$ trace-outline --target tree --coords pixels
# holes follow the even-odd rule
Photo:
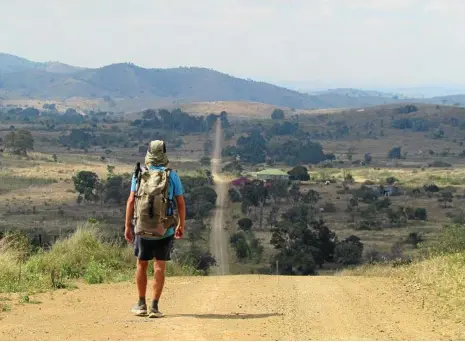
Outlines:
[[[325,224],[323,220],[314,220],[308,207],[304,205],[300,205],[292,208],[282,214],[282,220],[271,230],[272,234],[270,242],[278,251],[274,259],[278,264],[280,274],[293,275],[306,275],[315,274],[317,265],[321,265],[326,261],[332,260],[335,246],[337,240],[336,236]]]
[[[239,228],[243,231],[250,231],[252,227],[253,223],[251,219],[247,218],[241,218],[243,219],[239,219],[237,223],[238,223]]]
[[[288,171],[289,176],[290,174],[290,179],[293,180],[306,181],[310,180],[310,176],[309,176],[307,168],[303,166],[299,165]]]
[[[283,161],[289,165],[304,164],[316,164],[326,160],[327,155],[324,153],[322,145],[311,140],[308,138],[292,138],[282,143],[276,144],[270,147],[268,153],[277,161]]]
[[[97,174],[91,171],[79,171],[76,175],[72,177],[75,186],[75,190],[86,200],[90,201],[94,201],[98,200],[98,191],[100,184],[99,178]]]
[[[226,111],[222,111],[219,117],[221,121],[221,125],[224,131],[230,128],[230,124],[228,120],[227,113]]]
[[[128,191],[130,184],[131,177],[129,174],[121,175],[116,175],[112,173],[109,173],[108,177],[103,186],[103,201],[106,203],[111,203],[122,204],[126,200]]]
[[[288,181],[284,180],[273,180],[270,182],[269,193],[272,198],[273,198],[276,203],[280,203],[281,199],[289,197],[288,196]]]
[[[372,157],[370,153],[366,153],[364,156],[364,161],[366,165],[371,164],[372,160]]]
[[[209,271],[211,267],[217,264],[216,260],[210,252],[202,250],[200,247],[193,243],[191,243],[189,249],[185,252],[180,255],[179,260],[181,264],[193,266],[196,270],[200,271],[204,275],[208,275]]]
[[[243,232],[239,232],[234,234],[230,237],[230,242],[231,244],[234,248],[236,252],[236,256],[239,261],[243,261],[245,259],[249,258],[251,254],[250,248]]]
[[[265,162],[266,150],[266,140],[263,138],[258,130],[253,129],[248,136],[241,136],[237,141],[236,153],[239,154],[241,161],[248,163],[261,163]]]
[[[416,249],[421,242],[423,241],[423,237],[421,233],[413,232],[414,233],[410,233],[406,241],[407,243],[412,245],[412,247]]]
[[[5,147],[11,150],[13,154],[23,155],[27,155],[27,150],[33,150],[34,144],[34,140],[30,131],[21,129],[17,131],[12,131],[7,134],[4,138],[4,143]]]
[[[205,218],[209,216],[211,210],[215,208],[216,201],[217,195],[215,191],[209,186],[198,186],[192,187],[193,185],[189,184],[192,180],[192,179],[187,182],[187,190],[185,186],[186,195],[185,193],[186,209],[186,216],[188,219],[195,218],[200,220]],[[204,180],[204,178],[200,177],[196,177],[197,181]]]
[[[211,164],[211,160],[210,157],[206,156],[205,156],[201,158],[200,161],[201,165],[204,166],[209,166]]]
[[[239,174],[243,171],[243,168],[239,161],[235,160],[225,165],[222,170],[224,172],[229,172]]]
[[[342,264],[347,265],[354,265],[359,264],[362,258],[363,250],[363,244],[360,240],[360,238],[354,235],[352,235],[347,238],[336,245],[335,252],[335,261]]]
[[[415,219],[420,220],[422,220],[426,221],[428,219],[427,210],[426,208],[416,208],[414,214]]]
[[[452,193],[453,192],[447,191],[441,193],[441,197],[438,200],[438,201],[443,203],[443,207],[446,208],[448,207],[449,203],[452,203],[454,197]]]
[[[281,109],[274,109],[271,115],[271,118],[274,120],[281,120],[285,118],[285,114],[283,110]]]
[[[389,151],[388,155],[388,158],[391,159],[401,159],[402,155],[401,152],[401,147],[394,147]]]
[[[306,193],[304,194],[302,198],[304,203],[309,204],[312,206],[314,206],[321,198],[320,194],[316,191],[312,189],[311,189]]]

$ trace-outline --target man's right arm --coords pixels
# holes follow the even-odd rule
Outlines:
[[[131,243],[133,238],[132,229],[132,220],[134,213],[135,194],[136,188],[136,181],[134,176],[133,176],[131,185],[131,189],[129,197],[127,201],[126,207],[125,224],[125,237],[128,242]]]
[[[131,221],[133,217],[134,212],[135,194],[134,192],[131,192],[127,201],[126,210],[125,225],[126,229],[130,229],[131,227]]]

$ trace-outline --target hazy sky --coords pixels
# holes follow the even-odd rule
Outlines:
[[[116,62],[131,62],[144,67],[203,66],[241,77],[274,82],[300,82],[314,86],[412,86],[426,84],[465,84],[465,0],[138,0],[0,0],[0,51],[18,55],[37,61],[57,60],[69,64],[88,67],[97,67]]]

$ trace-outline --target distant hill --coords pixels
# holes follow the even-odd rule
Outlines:
[[[27,99],[53,100],[62,101],[72,98],[99,100],[103,107],[107,106],[117,109],[119,103],[126,108],[144,108],[146,104],[183,104],[197,102],[233,101],[262,103],[271,105],[298,109],[353,108],[402,102],[404,99],[375,92],[368,92],[351,89],[330,90],[313,94],[306,94],[271,84],[238,78],[213,70],[204,68],[188,67],[165,69],[146,69],[130,63],[113,64],[99,68],[80,68],[56,62],[39,63],[8,54],[0,54],[0,99],[6,100]],[[441,99],[408,99],[412,102],[442,103]]]
[[[35,62],[16,56],[10,54],[0,53],[0,75],[2,74],[34,70],[40,70],[49,72],[54,73],[61,73],[66,74],[75,72],[84,69],[57,62],[44,62],[46,63]]]

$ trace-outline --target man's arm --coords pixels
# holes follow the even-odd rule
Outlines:
[[[177,206],[179,218],[179,224],[181,230],[182,228],[182,233],[184,232],[185,222],[185,217],[186,213],[184,196],[182,195],[178,195],[177,197],[176,195]]]
[[[179,222],[175,232],[175,237],[178,239],[184,237],[185,220],[186,212],[184,196],[184,189],[181,181],[177,173],[174,170],[171,175],[172,175],[173,189],[173,195],[176,199],[177,209],[178,210]]]
[[[129,242],[127,243],[132,243],[133,241],[132,225],[131,222],[134,213],[135,193],[131,192],[127,201],[126,209],[125,226],[125,239]]]
[[[125,239],[131,244],[133,240],[132,225],[131,219],[132,220],[134,213],[135,194],[136,188],[136,180],[134,175],[133,175],[131,183],[131,189],[130,194],[128,198],[126,206],[125,227]]]
[[[133,217],[134,212],[135,194],[134,192],[131,192],[127,201],[126,209],[125,224],[126,229],[131,228],[131,221]]]

